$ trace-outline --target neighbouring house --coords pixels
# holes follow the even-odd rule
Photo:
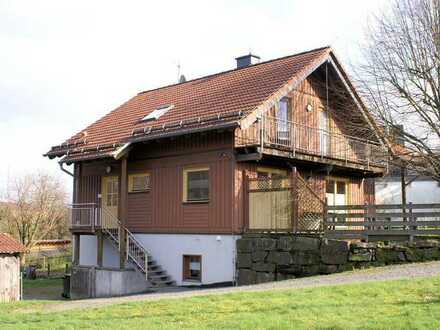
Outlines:
[[[8,302],[21,300],[21,285],[20,262],[20,255],[25,252],[25,247],[20,243],[5,233],[0,233],[0,302]]]
[[[100,295],[78,287],[75,278],[84,278],[87,267],[94,269],[94,278],[130,283],[144,280],[120,272],[129,267],[138,269],[150,285],[206,285],[235,282],[235,242],[243,233],[254,230],[271,230],[276,209],[270,206],[275,199],[287,203],[282,209],[284,220],[276,224],[278,230],[293,232],[311,230],[317,212],[306,209],[310,204],[327,202],[331,205],[374,203],[374,178],[382,176],[386,172],[387,161],[383,138],[331,48],[325,47],[265,62],[255,63],[257,57],[251,54],[237,58],[237,68],[193,80],[142,92],[66,141],[47,152],[49,158],[61,157],[60,164],[74,164],[74,181],[70,228],[74,241],[74,263],[79,269],[72,273],[72,287],[93,296]],[[279,192],[291,184],[299,183],[311,191],[309,198],[290,208],[288,198]],[[117,294],[132,292],[118,284],[118,290],[104,294]],[[259,190],[273,190],[270,199],[258,194]],[[303,227],[294,219],[301,219],[311,222]],[[111,269],[115,274],[101,273]]]
[[[35,243],[32,247],[29,252],[30,255],[36,257],[53,257],[65,255],[70,252],[71,243],[71,239],[48,239],[44,240],[40,240]]]

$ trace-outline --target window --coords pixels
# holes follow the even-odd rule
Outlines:
[[[183,258],[183,280],[186,281],[197,281],[201,282],[201,256],[199,255],[184,255]]]
[[[280,138],[288,138],[287,131],[288,133],[288,125],[289,127],[288,119],[289,99],[287,98],[283,98],[279,101],[278,108],[277,118],[278,120],[278,132],[283,134],[280,134]]]
[[[328,205],[334,206],[337,205],[346,205],[347,199],[347,180],[335,178],[326,181],[326,197]]]
[[[140,174],[133,174],[129,175],[128,179],[129,183],[129,187],[128,191],[131,192],[142,192],[149,191],[151,187],[151,177],[150,173],[142,173]]]
[[[209,200],[209,168],[205,167],[203,168],[197,168],[185,169],[183,173],[183,202],[203,202]]]
[[[147,115],[141,120],[143,121],[149,121],[156,120],[166,113],[168,111],[175,107],[173,106],[175,105],[164,105],[156,109]]]

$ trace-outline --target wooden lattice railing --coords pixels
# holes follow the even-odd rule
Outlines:
[[[297,171],[293,171],[291,176],[270,178],[266,177],[260,178],[248,179],[248,231],[256,231],[293,232],[297,233],[318,232],[322,230],[322,223],[324,208],[324,202],[303,179]]]

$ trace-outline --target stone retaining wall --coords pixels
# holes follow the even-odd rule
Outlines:
[[[244,285],[289,279],[320,274],[327,274],[360,268],[410,262],[436,260],[440,260],[440,242],[436,240],[417,241],[412,244],[402,244],[364,243],[360,242],[352,243],[346,241],[325,239],[320,237],[311,237],[283,234],[249,234],[236,241],[237,247],[237,281],[239,285]]]

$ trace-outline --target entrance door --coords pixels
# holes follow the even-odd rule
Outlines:
[[[105,223],[110,224],[111,218],[116,219],[118,215],[119,189],[119,180],[118,176],[104,176],[101,180],[101,194],[102,198],[101,202],[101,206],[103,210],[102,213],[102,220],[103,224]]]
[[[327,155],[328,153],[329,138],[328,127],[329,129],[328,113],[323,108],[319,113],[319,139],[320,151],[322,155]]]

